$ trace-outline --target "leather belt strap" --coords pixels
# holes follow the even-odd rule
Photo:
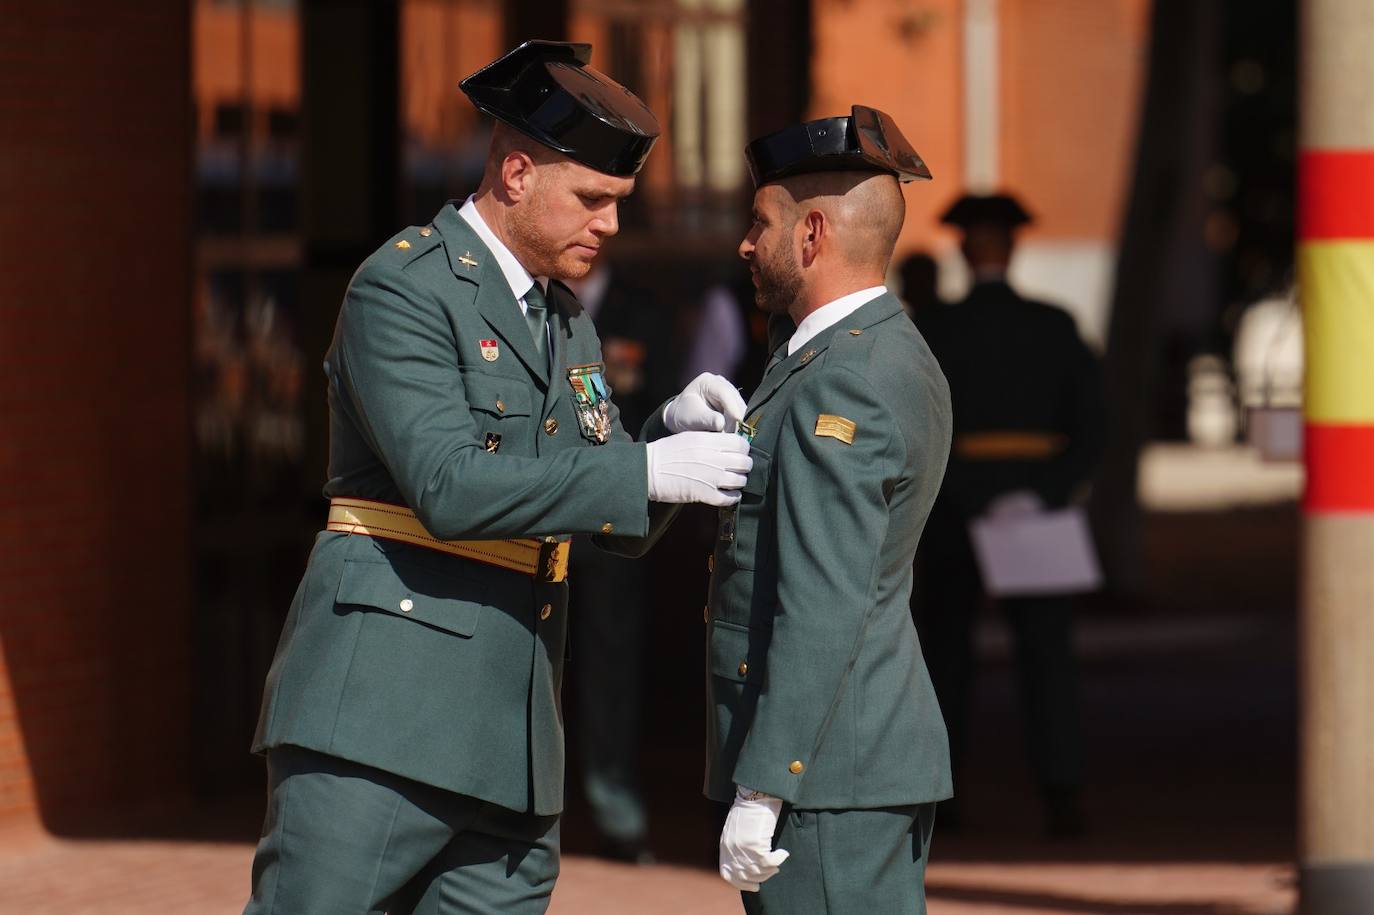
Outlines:
[[[412,510],[404,506],[381,502],[350,498],[332,498],[326,529],[330,531],[364,535],[407,543],[529,575],[539,581],[560,582],[566,580],[570,544],[553,538],[459,541],[438,539],[428,534]]]
[[[1062,451],[1066,443],[1066,436],[1060,433],[1008,430],[958,434],[954,439],[953,452],[956,457],[967,460],[1045,460],[1053,457]]]

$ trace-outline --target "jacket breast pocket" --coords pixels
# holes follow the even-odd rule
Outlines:
[[[389,561],[346,560],[336,598],[336,605],[361,607],[373,611],[380,611],[456,635],[469,638],[474,635],[482,608],[485,589],[480,583],[468,577],[418,564]]]
[[[530,418],[534,410],[532,390],[528,381],[479,371],[467,371],[462,374],[468,406],[475,423],[478,442],[489,452],[528,454],[533,446]]]
[[[750,450],[753,465],[741,493],[741,500],[735,507],[721,511],[719,538],[728,542],[727,552],[737,568],[752,570],[758,568],[761,560],[759,551],[765,548],[767,540],[765,529],[772,523],[766,497],[771,469],[771,455],[758,448]]]
[[[463,381],[470,410],[498,419],[514,417],[530,417],[532,410],[532,399],[530,385],[525,380],[499,375],[476,372],[463,372]]]

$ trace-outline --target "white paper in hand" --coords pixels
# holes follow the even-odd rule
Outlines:
[[[987,594],[996,597],[1008,597],[1076,593],[1094,590],[1101,585],[1100,567],[1085,514],[1079,507],[1064,510],[1007,516],[981,517],[970,522],[969,531]]]

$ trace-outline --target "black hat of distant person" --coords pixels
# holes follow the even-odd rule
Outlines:
[[[923,160],[902,134],[891,117],[877,109],[854,105],[849,116],[824,118],[789,127],[756,139],[747,145],[746,156],[750,171],[756,186],[795,175],[826,171],[853,170],[892,174],[902,182],[931,179],[931,174]]]
[[[955,226],[966,231],[974,225],[989,225],[1011,230],[1032,222],[1032,217],[1015,198],[1007,194],[996,194],[984,195],[966,194],[954,202],[940,217],[940,222]]]
[[[638,173],[662,130],[651,110],[629,90],[588,65],[592,49],[591,44],[530,40],[462,80],[459,87],[476,107],[522,133],[584,165],[616,177],[631,177]]]

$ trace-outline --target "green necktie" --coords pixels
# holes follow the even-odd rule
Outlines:
[[[524,299],[526,307],[525,319],[532,335],[535,348],[542,359],[547,363],[547,356],[548,344],[546,327],[547,321],[547,303],[542,289],[537,280],[525,295]]]

